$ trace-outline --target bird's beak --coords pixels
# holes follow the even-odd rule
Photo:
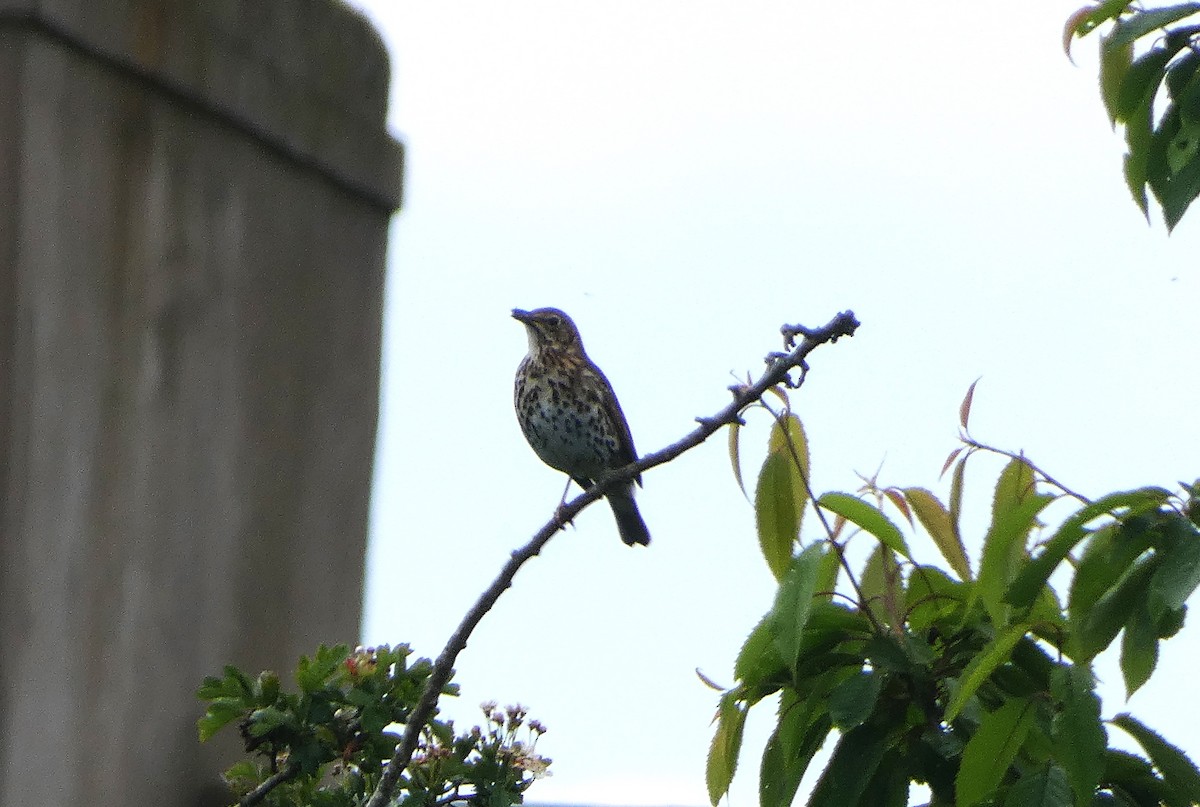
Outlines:
[[[531,318],[531,312],[520,309],[512,309],[512,317],[517,320],[523,323],[528,323]]]

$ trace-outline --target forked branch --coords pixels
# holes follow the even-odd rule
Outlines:
[[[514,551],[495,579],[466,614],[437,659],[420,699],[408,719],[402,739],[366,807],[385,807],[391,800],[401,777],[417,748],[423,727],[434,714],[439,696],[453,674],[453,665],[475,628],[511,583],[522,565],[538,554],[550,539],[586,507],[601,498],[616,485],[629,480],[641,472],[665,463],[702,443],[724,426],[741,422],[741,413],[749,406],[759,401],[768,390],[780,384],[793,388],[802,384],[808,369],[806,358],[820,344],[836,342],[838,338],[852,336],[860,324],[851,311],[839,313],[824,327],[782,326],[787,351],[767,355],[767,369],[755,383],[730,387],[734,399],[713,416],[697,418],[699,426],[680,440],[606,475],[585,492],[564,505],[524,546]],[[792,370],[799,370],[799,378],[791,377]],[[796,344],[797,336],[804,337]]]

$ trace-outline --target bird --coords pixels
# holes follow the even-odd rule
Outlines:
[[[562,472],[581,487],[586,489],[607,472],[638,460],[629,426],[608,378],[586,354],[577,326],[567,314],[555,307],[532,310],[513,309],[512,316],[526,327],[529,349],[516,371],[514,394],[515,411],[524,436],[539,458],[547,465]],[[614,515],[621,540],[627,545],[648,545],[651,537],[634,499],[634,481],[641,485],[640,474],[608,491],[606,497]]]

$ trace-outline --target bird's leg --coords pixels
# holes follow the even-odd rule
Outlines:
[[[555,511],[555,519],[561,519],[565,506],[568,491],[573,480],[570,476],[568,476],[566,485],[564,488],[560,502]],[[563,521],[563,527],[569,524],[573,527],[574,525],[570,519]]]

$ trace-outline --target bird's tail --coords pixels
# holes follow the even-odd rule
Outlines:
[[[649,545],[650,541],[650,534],[633,497],[632,484],[627,490],[615,491],[609,494],[607,498],[614,514],[621,540],[627,545],[632,546],[636,544]]]

